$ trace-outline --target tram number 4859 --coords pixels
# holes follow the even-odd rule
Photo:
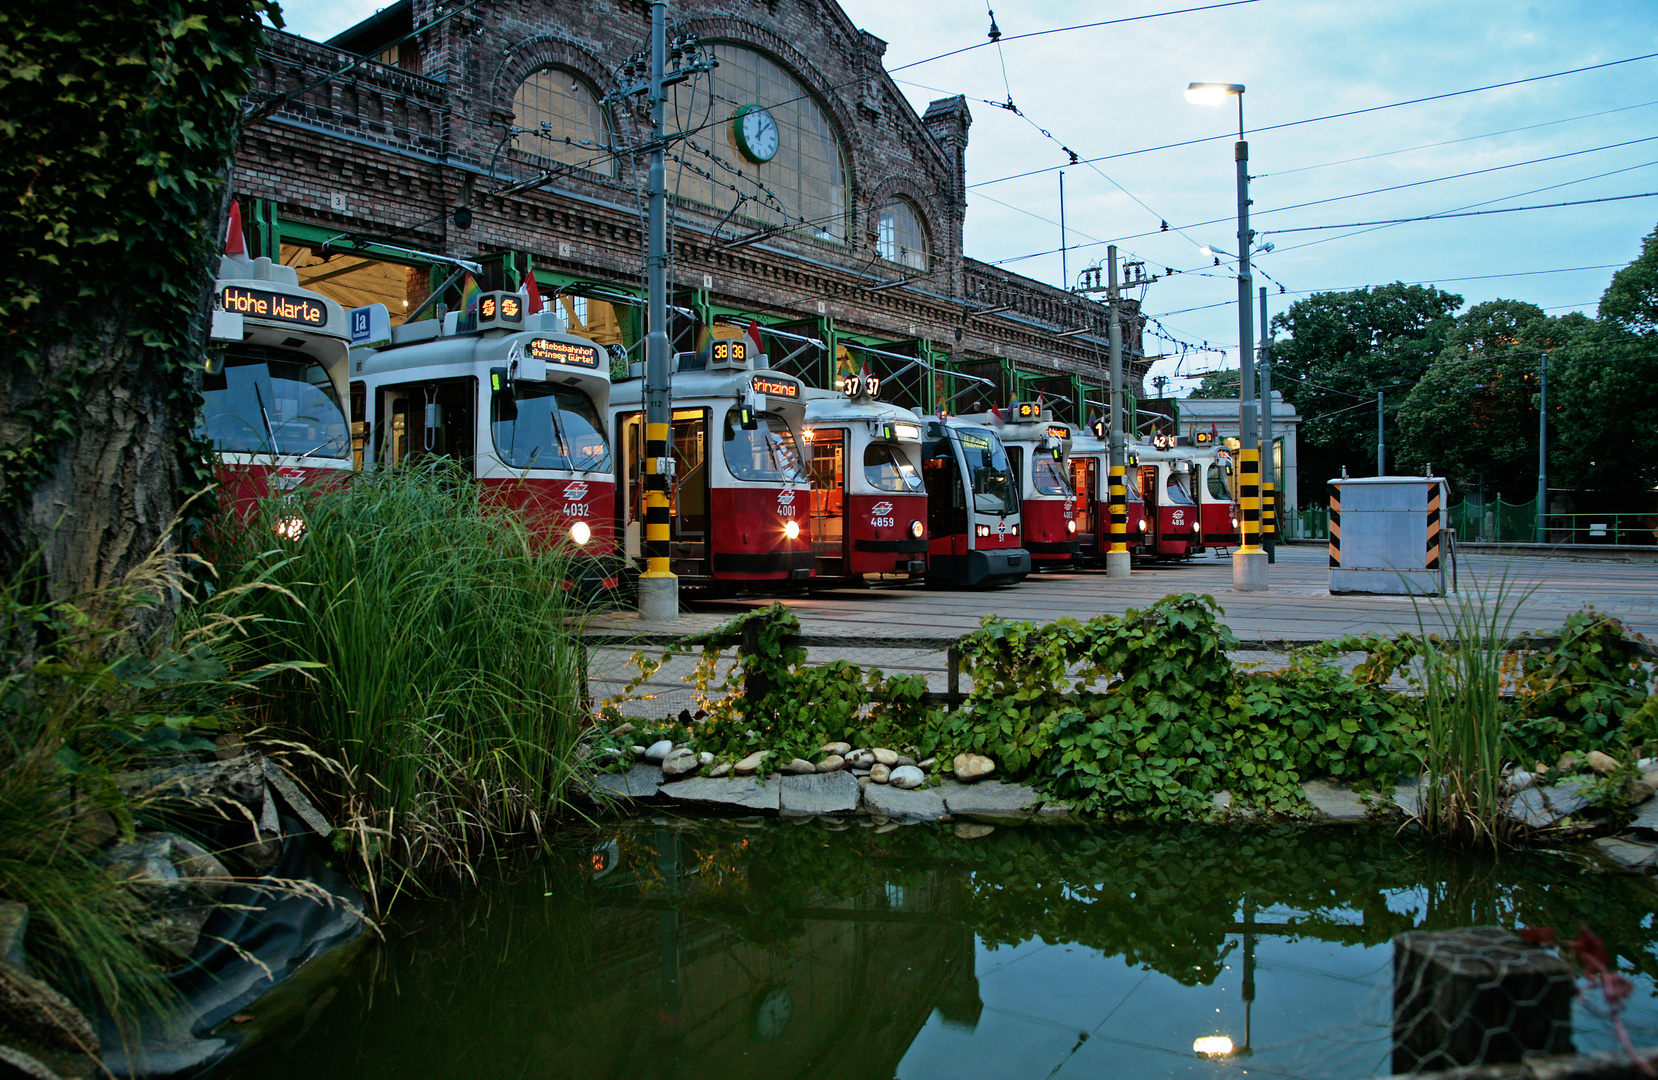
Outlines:
[[[875,516],[871,518],[871,525],[875,527],[891,527],[895,525],[895,518],[888,516]]]

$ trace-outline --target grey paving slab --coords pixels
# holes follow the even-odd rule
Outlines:
[[[1547,828],[1589,805],[1589,800],[1581,793],[1588,786],[1586,781],[1564,781],[1546,788],[1538,787],[1527,788],[1515,796],[1507,812],[1517,821],[1535,828]]]
[[[927,821],[937,820],[947,813],[944,801],[934,790],[928,789],[907,790],[894,788],[889,785],[872,783],[863,788],[863,806],[868,812],[889,817]]]
[[[1631,827],[1652,831],[1658,831],[1658,798],[1650,798],[1638,807],[1634,819],[1631,823]]]
[[[982,781],[968,785],[948,779],[932,790],[936,791],[943,800],[946,808],[950,814],[991,817],[1008,816],[1027,816],[1042,805],[1044,797],[1041,793],[1025,785],[1001,781]]]
[[[636,764],[625,773],[599,773],[593,777],[593,787],[620,798],[639,799],[655,797],[662,785],[662,772],[656,765]]]
[[[781,813],[788,815],[808,815],[841,813],[856,810],[860,799],[860,786],[856,777],[844,770],[839,772],[781,777]]]
[[[1303,791],[1306,798],[1326,819],[1337,822],[1365,821],[1370,815],[1365,804],[1356,792],[1349,786],[1323,780],[1314,780],[1303,783]]]
[[[1658,847],[1651,843],[1634,841],[1628,838],[1601,837],[1593,841],[1593,846],[1603,855],[1620,866],[1631,870],[1652,871],[1658,864]]]
[[[778,812],[781,806],[782,778],[774,774],[761,784],[750,777],[724,778],[696,777],[664,786],[662,794],[677,801],[693,804]]]

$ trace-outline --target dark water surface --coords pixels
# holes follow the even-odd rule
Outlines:
[[[1644,880],[1588,872],[1569,854],[1509,853],[1500,858],[1458,856],[1395,838],[1391,830],[1018,827],[964,840],[948,825],[876,829],[819,822],[635,822],[562,834],[551,853],[464,900],[401,910],[387,937],[313,998],[306,1015],[220,1068],[218,1078],[558,1078],[562,1080],[1009,1080],[1232,1076],[1351,1078],[1389,1072],[1392,936],[1404,931],[1475,925],[1593,927],[1637,986],[1627,1022],[1637,1045],[1658,1043],[1656,895]],[[1580,1001],[1573,1010],[1579,1050],[1614,1047],[1603,1008]],[[1250,1053],[1219,1061],[1195,1056],[1193,1039],[1225,1034]]]

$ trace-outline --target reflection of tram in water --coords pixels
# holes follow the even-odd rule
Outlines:
[[[920,469],[921,421],[912,411],[876,400],[881,385],[874,375],[845,375],[839,392],[807,389],[805,432],[810,456],[811,490],[811,528],[817,580],[888,581],[920,580],[926,569],[928,500]]]
[[[1076,494],[1071,483],[1067,453],[1075,433],[1069,424],[1055,421],[1051,412],[1038,402],[1011,402],[1004,419],[988,414],[962,418],[996,426],[996,433],[1007,453],[1010,469],[1018,484],[1021,504],[1022,545],[1029,553],[1034,570],[1065,568],[1077,562],[1079,548]]]
[[[563,319],[553,313],[524,314],[521,297],[512,293],[484,293],[473,315],[418,321],[372,332],[390,334],[390,345],[354,350],[351,362],[353,414],[365,424],[364,465],[399,466],[437,458],[450,458],[478,480],[486,498],[520,518],[547,544],[593,562],[583,576],[588,586],[616,587],[619,563],[612,520],[613,478],[604,420],[610,392],[608,355],[591,341],[561,332]],[[366,321],[385,315],[370,308],[352,313]]]
[[[1077,497],[1076,517],[1078,528],[1079,561],[1104,564],[1111,543],[1109,502],[1110,452],[1108,441],[1095,436],[1079,434],[1073,439],[1069,456],[1071,486]],[[1124,485],[1127,514],[1125,545],[1131,555],[1143,554],[1150,524],[1138,481],[1138,448],[1131,446],[1126,451]]]
[[[813,575],[813,555],[809,525],[811,491],[798,434],[805,415],[805,387],[797,378],[760,367],[751,367],[752,346],[743,340],[713,341],[705,354],[685,352],[675,356],[672,383],[672,475],[670,479],[670,568],[684,586],[720,591],[800,586]],[[609,411],[617,449],[617,509],[627,556],[638,563],[643,557],[645,423],[642,404],[643,378],[616,383]]]
[[[928,496],[927,534],[930,539],[926,583],[939,586],[993,586],[1020,582],[1031,572],[1031,554],[1021,546],[1021,519],[1019,491],[1006,453],[993,428],[960,418],[928,418],[924,424],[922,451],[923,477]]]
[[[204,402],[198,432],[214,445],[221,488],[240,515],[247,516],[262,497],[328,476],[343,476],[352,466],[350,438],[344,407],[349,334],[344,311],[337,302],[299,286],[297,271],[268,259],[227,255],[221,260],[212,319],[212,350],[202,386]]]

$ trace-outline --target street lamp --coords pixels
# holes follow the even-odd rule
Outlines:
[[[1234,590],[1242,592],[1267,590],[1267,554],[1260,545],[1261,515],[1261,461],[1255,396],[1253,294],[1250,260],[1253,233],[1249,226],[1248,167],[1248,145],[1244,138],[1242,99],[1245,88],[1242,84],[1193,82],[1186,89],[1187,100],[1196,104],[1219,105],[1230,96],[1237,97],[1239,134],[1235,149],[1237,189],[1238,279],[1240,371],[1240,430],[1239,493],[1242,533],[1240,546],[1233,557]]]

